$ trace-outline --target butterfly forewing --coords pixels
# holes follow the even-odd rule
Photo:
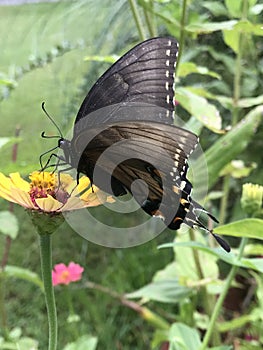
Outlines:
[[[167,112],[162,122],[172,123],[172,114],[174,107],[173,101],[174,67],[176,62],[178,51],[178,45],[176,40],[172,38],[154,38],[145,41],[132,49],[123,56],[105,72],[92,88],[84,100],[77,115],[76,123],[81,119],[87,117],[91,112],[110,105],[126,102],[140,102],[152,104],[158,107],[165,108]],[[96,121],[99,125],[100,120]]]

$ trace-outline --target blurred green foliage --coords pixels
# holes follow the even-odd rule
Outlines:
[[[71,131],[75,116],[82,100],[92,85],[108,66],[113,54],[120,55],[139,41],[155,34],[176,36],[181,46],[176,82],[175,98],[179,103],[175,112],[190,129],[200,134],[200,141],[206,157],[207,169],[196,159],[193,169],[202,181],[209,173],[209,205],[224,226],[219,227],[216,232],[239,238],[245,247],[244,237],[262,238],[262,219],[247,218],[241,209],[240,200],[243,183],[252,182],[262,184],[263,147],[262,108],[263,57],[262,4],[255,0],[196,1],[166,0],[112,1],[79,0],[6,6],[1,6],[0,37],[1,50],[0,63],[0,95],[1,133],[0,166],[3,173],[18,171],[24,175],[39,168],[38,156],[54,146],[54,140],[42,140],[40,135],[42,131],[54,136],[57,132],[41,110],[41,102],[45,100],[47,110],[62,129],[64,135]],[[108,293],[78,285],[71,290],[75,313],[80,316],[81,322],[68,323],[67,292],[61,288],[56,291],[59,322],[59,350],[76,340],[76,335],[83,336],[74,346],[89,344],[90,348],[95,348],[97,339],[84,336],[90,334],[98,338],[97,349],[165,349],[165,342],[170,342],[170,349],[202,349],[200,333],[207,331],[218,293],[222,293],[229,270],[238,275],[236,280],[229,280],[228,291],[220,321],[214,328],[211,343],[214,350],[228,350],[238,341],[241,350],[262,350],[262,266],[259,247],[252,239],[243,259],[236,249],[231,255],[207,246],[208,240],[196,233],[196,242],[189,242],[194,233],[181,230],[175,243],[166,244],[166,249],[157,250],[158,245],[172,241],[174,236],[168,229],[154,240],[141,246],[127,249],[107,249],[85,241],[65,225],[54,234],[53,247],[54,263],[75,261],[85,266],[85,279],[93,281],[119,293],[127,293],[126,298],[138,298],[172,326],[169,330],[158,327],[155,316],[150,313],[138,314]],[[6,318],[10,341],[21,336],[37,339],[42,349],[47,346],[47,331],[44,298],[41,290],[39,258],[37,237],[31,222],[25,211],[15,206],[14,211],[19,223],[19,236],[11,243],[5,275]],[[20,130],[16,163],[11,161],[13,143],[17,126]],[[0,236],[0,258],[4,255],[7,243],[6,234]],[[112,215],[110,219],[121,225],[127,219]],[[97,218],[106,214],[103,208],[93,208]],[[237,168],[228,166],[234,160],[242,165],[237,178]],[[6,349],[1,341],[6,334],[2,326],[0,337],[0,349]],[[9,210],[8,204],[1,200],[0,210]],[[234,247],[238,246],[238,238],[229,238]],[[142,214],[136,213],[132,220],[140,220]],[[23,339],[25,350],[29,339]]]

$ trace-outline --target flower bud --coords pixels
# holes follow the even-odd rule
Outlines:
[[[263,186],[262,186],[255,184],[247,183],[243,185],[243,188],[241,200],[241,204],[242,208],[246,213],[249,217],[254,217],[260,212],[262,208],[263,190]]]

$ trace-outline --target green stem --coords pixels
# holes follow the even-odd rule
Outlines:
[[[212,315],[214,302],[212,296],[209,296],[207,290],[206,286],[202,286],[202,300],[204,309],[206,313],[209,317]],[[198,250],[194,249],[192,249],[194,261],[195,261],[195,265],[197,269],[197,274],[200,280],[204,280],[205,276],[203,272],[200,260],[200,258]],[[213,345],[217,345],[220,344],[220,337],[219,333],[215,328],[213,331]],[[194,231],[194,230],[190,229],[190,239],[195,242]]]
[[[233,86],[233,104],[232,123],[232,127],[236,125],[240,119],[239,114],[240,109],[238,105],[239,99],[240,99],[241,89],[242,66],[243,48],[242,33],[239,33],[237,39],[238,46],[237,47],[237,52],[235,66],[235,72]],[[220,216],[219,220],[222,225],[224,223],[229,192],[229,186],[230,176],[226,175],[224,179],[223,190],[224,195],[221,200]],[[244,0],[243,5],[243,10],[242,19],[246,19],[248,11],[248,4],[247,0]]]
[[[86,287],[93,289],[98,290],[109,295],[114,298],[118,299],[121,303],[123,305],[135,311],[136,312],[144,319],[149,323],[153,325],[157,328],[168,331],[170,327],[170,324],[164,319],[160,316],[154,313],[149,309],[133,301],[126,299],[125,295],[122,295],[108,288],[90,281],[89,281],[85,283]]]
[[[216,321],[222,308],[223,303],[229,289],[238,269],[238,266],[234,265],[231,269],[225,282],[224,287],[216,303],[213,313],[211,317],[210,322],[204,337],[203,342],[199,350],[206,350],[215,327]],[[242,258],[243,252],[248,239],[246,238],[242,238],[239,250],[239,253],[237,257],[237,262]]]
[[[52,269],[52,263],[51,250],[52,252],[51,243],[51,234],[44,234],[39,236],[40,238],[40,254],[41,260],[42,276],[44,287],[45,297],[48,317],[49,329],[49,343],[48,350],[57,350],[57,319],[55,299],[54,295],[54,291],[52,283],[52,277],[51,273]]]
[[[70,316],[74,316],[75,314],[74,308],[73,306],[71,294],[69,289],[67,284],[67,286],[65,286],[65,291],[68,305],[69,313]],[[78,330],[77,326],[75,321],[71,323],[71,332],[74,338],[77,339],[79,337]]]
[[[240,98],[241,79],[242,73],[242,69],[243,47],[243,34],[239,33],[237,40],[238,44],[238,48],[235,67],[236,67],[234,79],[234,89],[233,102],[234,110],[233,108],[232,126],[236,125],[238,123],[239,117],[239,111],[238,102]],[[246,20],[248,15],[249,4],[247,0],[243,0],[242,20]]]
[[[154,4],[152,0],[149,3],[151,9],[149,12],[145,7],[143,10],[145,19],[148,29],[151,38],[156,36],[156,33],[154,21],[154,13],[153,8]]]
[[[239,110],[238,103],[240,96],[241,73],[242,52],[241,47],[241,34],[239,34],[237,39],[238,43],[238,50],[236,58],[236,63],[235,65],[236,69],[234,79],[234,88],[233,103],[233,107],[232,126],[236,125],[238,123],[239,117]]]
[[[184,46],[185,36],[185,30],[186,16],[187,4],[187,0],[184,0],[183,3],[182,13],[180,23],[180,31],[179,46],[179,50],[176,67],[175,70],[175,75],[177,71],[180,63]]]
[[[0,271],[0,323],[3,337],[7,340],[8,339],[7,320],[6,312],[5,307],[6,304],[5,299],[5,277],[4,272],[1,268]]]
[[[135,21],[137,29],[138,29],[139,37],[141,41],[146,40],[146,35],[143,24],[142,23],[137,6],[136,1],[134,0],[129,0],[129,2],[133,17]]]
[[[220,208],[219,221],[221,225],[224,224],[226,216],[228,200],[230,188],[230,175],[226,175],[223,180],[223,187],[222,189],[223,195],[220,202]]]
[[[74,315],[75,314],[72,302],[72,300],[70,292],[68,286],[65,286],[65,290],[68,307],[70,316],[71,315]]]

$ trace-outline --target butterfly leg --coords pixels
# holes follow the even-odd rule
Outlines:
[[[56,156],[54,157],[59,157],[55,154],[53,152],[49,157],[45,165],[46,166],[43,166],[43,162],[42,160],[45,155],[55,150],[56,148],[57,150],[57,146],[48,151],[41,154],[39,158],[39,161],[42,171],[47,167],[50,162],[52,158],[52,157]]]

